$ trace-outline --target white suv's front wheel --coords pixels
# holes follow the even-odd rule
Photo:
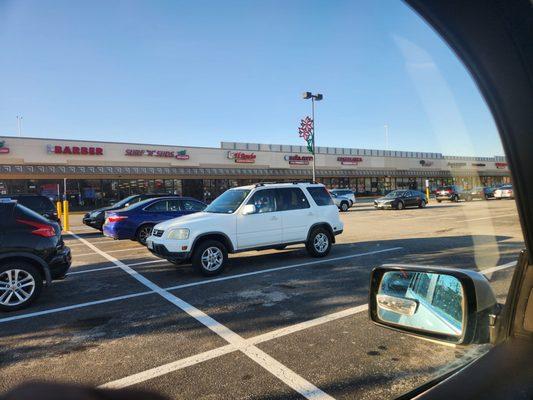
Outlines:
[[[309,254],[314,257],[323,257],[327,255],[330,251],[332,246],[332,242],[330,233],[324,228],[321,227],[313,229],[306,244],[306,248]]]
[[[206,276],[212,276],[221,273],[225,267],[227,261],[228,255],[226,247],[221,243],[215,240],[207,240],[196,246],[192,258],[192,265],[202,274]]]

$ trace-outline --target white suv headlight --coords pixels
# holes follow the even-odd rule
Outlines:
[[[174,229],[169,231],[168,235],[168,239],[179,240],[185,240],[189,238],[189,236],[190,230],[186,228],[180,228],[178,229]]]

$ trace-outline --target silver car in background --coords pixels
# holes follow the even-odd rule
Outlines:
[[[349,189],[332,189],[331,188],[330,193],[334,193],[341,196],[348,198],[350,202],[350,208],[356,202],[355,193],[353,190]]]
[[[344,212],[348,211],[351,206],[354,203],[351,203],[349,198],[345,196],[339,195],[331,191],[330,194],[335,204],[339,209],[340,211]]]

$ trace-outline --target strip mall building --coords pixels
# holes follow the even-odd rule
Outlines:
[[[291,181],[311,179],[312,156],[308,153],[305,146],[223,142],[219,148],[82,141],[10,137],[0,137],[0,194],[37,193],[57,198],[58,193],[65,193],[64,183],[66,178],[66,193],[74,209],[100,206],[132,194],[150,192],[179,193],[209,202],[228,188],[263,181]],[[396,188],[422,189],[427,178],[432,187],[452,183],[467,187],[510,182],[510,175],[505,157],[461,157],[430,153],[323,147],[318,147],[316,157],[317,179],[330,188],[352,188],[360,195],[377,195]]]

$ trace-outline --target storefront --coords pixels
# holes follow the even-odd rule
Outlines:
[[[175,146],[3,137],[0,155],[0,194],[39,193],[54,199],[65,196],[70,200],[72,209],[84,209],[98,207],[135,193],[173,193],[194,197],[208,202],[229,188],[264,181],[294,181],[311,179],[312,156],[301,146],[242,143],[222,143],[219,148],[204,148],[185,146]],[[467,187],[510,182],[510,175],[504,157],[448,157],[438,153],[426,153],[319,147],[316,154],[317,180],[330,188],[352,188],[359,196],[378,195],[397,188],[423,189],[426,178],[432,187],[453,183]]]

